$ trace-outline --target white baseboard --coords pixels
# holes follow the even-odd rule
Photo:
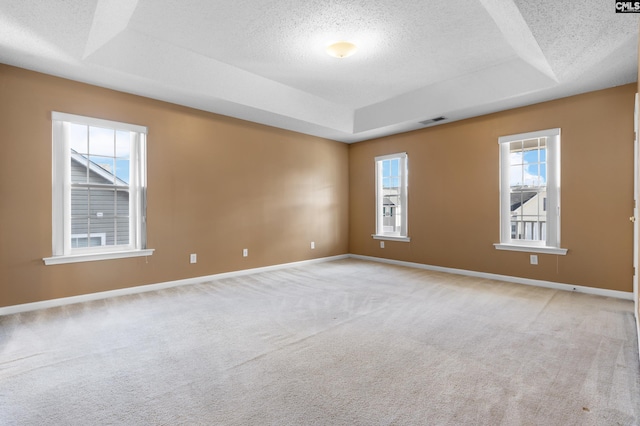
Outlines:
[[[341,255],[288,263],[191,278],[108,291],[10,306],[0,308],[0,316],[62,306],[72,304],[146,292],[228,278],[287,268],[350,258],[365,260],[436,271],[482,278],[493,279],[508,282],[597,295],[629,300],[633,300],[633,293],[566,284],[473,271],[435,266],[417,263],[367,256],[351,254]],[[636,314],[636,321],[640,339],[640,325]]]
[[[436,271],[487,279],[491,279],[508,282],[554,289],[584,293],[627,300],[633,300],[633,293],[620,291],[603,289],[576,285],[566,284],[540,280],[531,279],[488,273],[429,265],[425,264],[388,259],[375,257],[350,254],[351,258],[366,260],[397,265]]]
[[[94,293],[30,303],[10,306],[0,308],[0,316],[37,310],[73,304],[104,299],[114,297],[141,293],[159,290],[174,287],[211,281],[281,269],[312,264],[332,261],[349,258],[349,254],[341,255],[275,265],[204,276],[147,285],[138,286],[115,290]]]

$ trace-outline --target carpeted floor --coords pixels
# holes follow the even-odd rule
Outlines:
[[[0,317],[0,424],[5,425],[402,425],[636,425],[640,423],[640,368],[632,302],[349,259],[20,314]]]

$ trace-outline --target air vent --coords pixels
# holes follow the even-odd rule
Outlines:
[[[442,116],[418,122],[421,124],[426,125],[427,125],[435,123],[446,119],[446,117]]]

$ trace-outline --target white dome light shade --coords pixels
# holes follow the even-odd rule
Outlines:
[[[357,47],[352,43],[344,41],[339,41],[341,42],[334,43],[327,47],[326,50],[327,53],[332,56],[340,59],[348,57],[355,53]]]

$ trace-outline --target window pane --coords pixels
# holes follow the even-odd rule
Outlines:
[[[129,218],[129,191],[124,191],[118,190],[116,194],[116,216],[123,218]]]
[[[560,129],[551,129],[547,131],[538,131],[529,133],[532,137],[519,140],[515,139],[518,135],[500,137],[501,185],[501,242],[507,243],[525,240],[535,242],[545,242],[553,247],[559,247],[559,223],[557,215],[548,215],[547,202],[554,206],[559,205],[557,188],[547,188],[548,173],[553,175],[554,171],[548,168],[547,164],[548,156],[559,155]],[[551,230],[551,234],[547,236],[547,229]]]
[[[123,131],[116,131],[116,140],[115,155],[117,158],[128,159],[130,158],[130,152],[131,132]]]
[[[120,185],[124,184],[128,185],[130,181],[130,161],[122,159],[116,159],[115,164],[116,183]]]
[[[394,176],[398,176],[399,174],[399,160],[397,159],[393,159],[395,160],[390,160],[391,162],[391,175]]]
[[[510,145],[510,163],[513,165],[517,164],[521,164],[522,156],[521,158],[522,148],[522,141],[517,141],[515,142],[511,142]]]
[[[547,153],[546,148],[540,150],[540,162],[546,162],[547,157]],[[543,147],[547,146],[546,145],[545,141],[541,141],[541,146]]]
[[[115,165],[115,172],[116,178],[120,180],[119,184],[123,183],[127,184],[129,183],[130,167],[130,162],[131,154],[130,150],[131,132],[117,131],[116,134]]]
[[[104,238],[98,235],[98,236],[92,234],[89,238],[88,246],[91,247],[104,246]]]
[[[89,159],[80,154],[72,154],[69,161],[71,162],[71,183],[87,183],[89,178]]]
[[[91,247],[129,244],[129,190],[117,190],[116,188],[74,187],[72,191],[72,248]],[[130,132],[90,127],[88,131],[89,136],[88,145],[90,153],[88,155],[72,154],[72,182],[77,184],[124,185],[128,184],[130,169]]]
[[[402,230],[403,212],[402,208],[403,176],[401,176],[402,170],[401,161],[407,161],[402,157],[382,160],[378,161],[381,168],[382,180],[380,189],[382,198],[382,211],[378,211],[378,223],[381,228],[379,231],[385,234],[393,234],[398,235]]]
[[[112,129],[107,129],[95,127],[89,127],[89,154],[94,155],[115,157],[115,131]]]
[[[539,159],[539,154],[538,156],[539,150],[537,149],[532,149],[524,151],[523,150],[522,160],[523,164],[538,163]]]
[[[522,165],[513,165],[508,169],[510,170],[509,179],[509,183],[510,187],[520,186],[523,185],[523,173],[524,169]]]
[[[69,143],[70,149],[74,152],[81,154],[88,154],[88,140],[87,138],[88,126],[69,123]]]
[[[71,217],[71,231],[72,235],[82,235],[86,236],[89,231],[89,221],[87,216],[81,216],[77,217]]]
[[[88,189],[84,188],[73,188],[71,191],[71,217],[77,217],[79,216],[87,218],[88,214]]]
[[[101,189],[91,188],[89,191],[89,213],[92,218],[113,217],[115,216],[115,190],[111,189]]]
[[[86,236],[72,236],[71,240],[71,244],[72,248],[78,248],[87,247],[88,245],[88,237]]]
[[[98,245],[106,245],[108,246],[115,245],[116,231],[115,222],[115,218],[93,217],[90,220],[90,229],[92,234],[105,234],[105,244],[95,244]]]
[[[536,164],[527,164],[526,169],[526,179],[524,182],[525,185],[530,186],[539,186],[540,182],[540,178],[539,174],[540,174],[539,164],[535,163]]]
[[[544,138],[524,140],[510,143],[509,166],[510,171],[509,182],[511,202],[511,238],[519,240],[540,240],[546,237],[544,232],[546,219],[545,205],[543,201],[546,197],[546,151]]]
[[[94,166],[94,171],[96,165],[109,174],[112,174],[115,168],[114,165],[114,157],[100,156],[90,155],[89,159],[92,164],[90,165]],[[114,179],[109,179],[110,184]]]
[[[115,244],[120,245],[125,245],[129,244],[129,219],[125,218],[121,219],[119,217],[116,221],[116,231],[117,231]]]

